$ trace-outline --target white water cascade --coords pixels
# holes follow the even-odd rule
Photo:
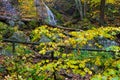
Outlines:
[[[47,11],[48,17],[48,23],[52,25],[56,25],[56,22],[54,14],[52,12],[44,2],[44,6],[45,5]]]
[[[35,5],[37,10],[37,12],[39,16],[39,18],[41,18],[44,22],[49,24],[52,25],[56,25],[56,22],[55,17],[51,10],[49,8],[43,1],[44,0],[33,0],[35,1]]]

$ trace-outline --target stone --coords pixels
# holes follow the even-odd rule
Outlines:
[[[16,31],[18,32],[14,32],[13,34],[9,39],[18,41],[25,42],[30,42],[30,38],[27,36],[21,31]]]
[[[47,36],[43,35],[42,35],[41,39],[39,40],[40,44],[42,42],[50,42],[51,41]]]

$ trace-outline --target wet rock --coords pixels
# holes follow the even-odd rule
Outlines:
[[[6,14],[4,15],[12,16],[17,15],[17,11],[16,10],[11,3],[7,0],[2,0],[2,4],[5,9]]]
[[[118,46],[119,45],[116,41],[105,38],[99,37],[93,40],[89,40],[87,44],[84,46],[82,47],[85,49],[105,49],[111,46]],[[98,47],[101,46],[103,47]]]
[[[15,26],[15,21],[11,20],[9,20],[8,23],[10,26]]]
[[[18,31],[16,32],[12,33],[14,34],[8,39],[19,41],[24,42],[30,42],[30,38],[23,33],[24,32]]]
[[[17,21],[19,21],[20,17],[19,12],[16,8],[11,2],[11,0],[0,0],[0,9],[1,7],[0,11],[0,15],[5,17],[6,19],[7,17],[6,23],[10,25],[11,26],[15,26]],[[14,2],[16,2],[15,0]]]
[[[41,40],[40,38],[39,42],[50,42],[51,41],[47,36],[43,35],[42,34]]]

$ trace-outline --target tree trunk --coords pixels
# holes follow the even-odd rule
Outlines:
[[[75,0],[75,3],[80,15],[80,19],[82,20],[83,19],[83,15],[82,4],[81,0]]]
[[[86,0],[84,0],[84,18],[86,18],[86,16],[87,4]]]
[[[100,19],[99,24],[100,26],[104,26],[104,21],[105,23],[104,17],[104,13],[106,0],[101,0],[100,7]]]

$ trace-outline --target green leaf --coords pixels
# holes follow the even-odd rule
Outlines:
[[[116,77],[112,78],[112,80],[119,80],[120,78],[120,77]]]
[[[32,78],[28,78],[28,80],[34,80]]]

